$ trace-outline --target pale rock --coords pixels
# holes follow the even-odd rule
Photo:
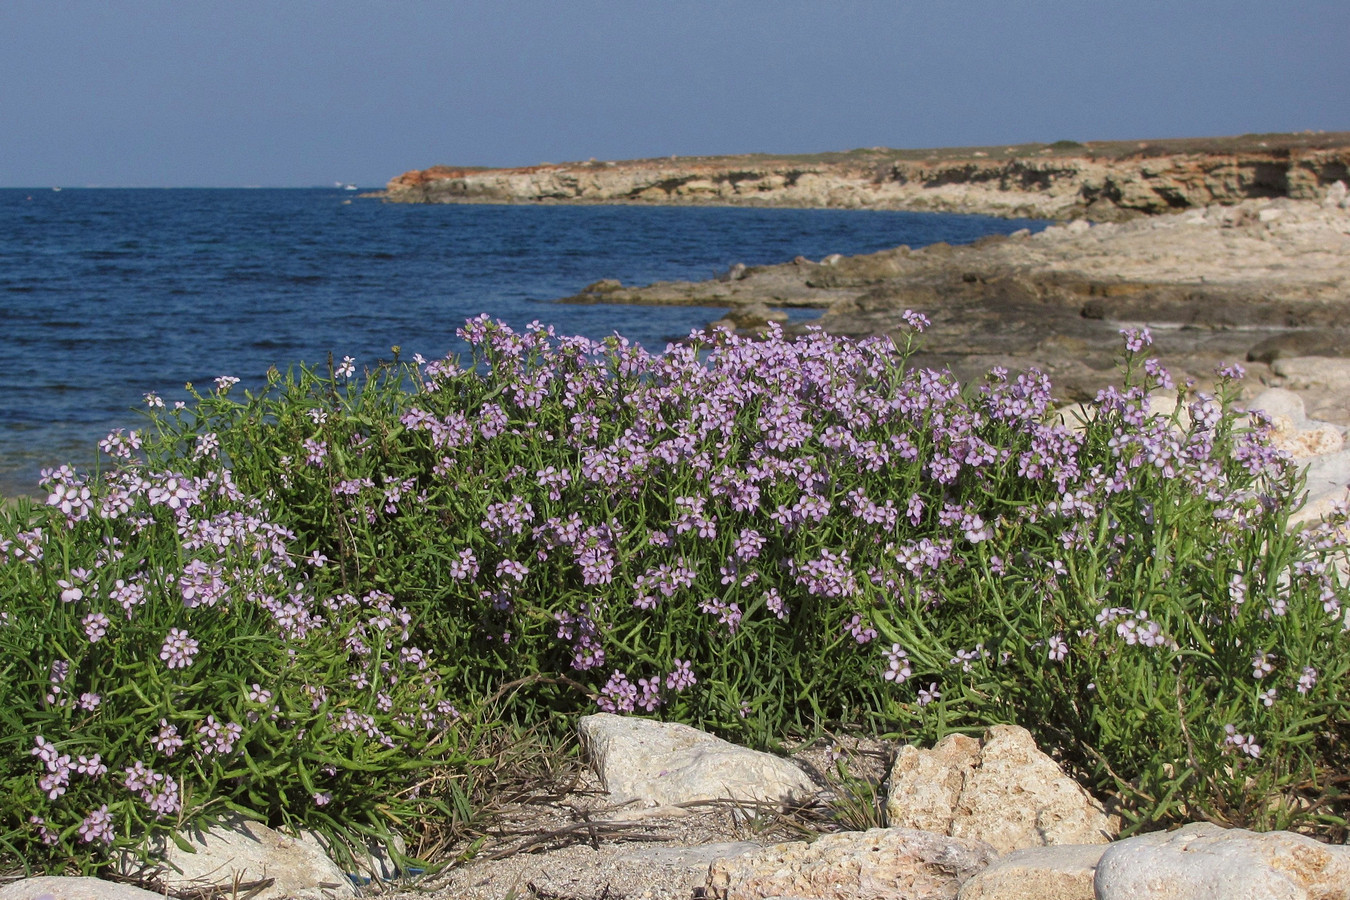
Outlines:
[[[1271,420],[1271,440],[1275,447],[1286,452],[1295,460],[1304,460],[1341,451],[1344,445],[1344,437],[1340,428],[1329,423],[1307,419],[1303,398],[1292,390],[1285,388],[1270,388],[1251,400],[1247,405],[1248,412],[1261,411]]]
[[[1334,511],[1335,507],[1348,499],[1347,493],[1350,488],[1350,451],[1342,451],[1315,457],[1307,461],[1305,468],[1307,497],[1304,503],[1290,518],[1289,523],[1293,525],[1317,522]]]
[[[667,806],[709,800],[780,804],[812,798],[819,789],[801,769],[781,757],[740,747],[686,725],[603,713],[582,717],[578,729],[582,747],[614,804],[638,803],[648,806]]]
[[[163,895],[126,884],[112,882],[90,877],[39,876],[15,881],[0,886],[0,900],[163,900]]]
[[[1054,761],[1038,750],[1029,732],[1017,726],[1001,725],[987,729],[981,742],[963,735],[949,735],[928,751],[909,746],[901,751],[892,769],[886,804],[887,823],[893,827],[918,828],[956,837],[985,841],[1002,853],[1024,848],[1062,844],[1098,844],[1108,842],[1119,830],[1119,819],[1106,814],[1101,804],[1064,773]]]
[[[1025,900],[1030,897],[1039,900],[1094,900],[1094,875],[1099,860],[1108,845],[1064,845],[1023,849],[1002,856],[964,884],[957,900]]]
[[[316,836],[305,832],[297,837],[287,836],[265,825],[236,817],[205,829],[183,832],[179,834],[196,852],[186,852],[171,841],[162,841],[151,852],[152,857],[164,860],[162,879],[166,888],[177,891],[214,887],[228,889],[235,883],[274,879],[274,884],[255,895],[254,900],[272,900],[285,897],[301,900],[331,900],[356,897],[356,893],[347,875],[328,857]]]
[[[1343,391],[1350,390],[1350,359],[1320,356],[1278,358],[1271,363],[1272,370],[1280,379],[1280,386],[1293,391],[1318,389]]]
[[[1329,186],[1323,200],[1323,206],[1328,209],[1345,208],[1350,200],[1350,191],[1344,181],[1338,181]]]
[[[1279,449],[1285,451],[1295,460],[1306,460],[1311,458],[1340,452],[1344,446],[1344,436],[1340,428],[1327,423],[1309,423],[1310,427],[1285,432],[1277,429],[1272,436],[1272,444]]]
[[[1277,430],[1302,427],[1303,423],[1307,421],[1303,399],[1294,391],[1283,388],[1271,388],[1254,397],[1246,404],[1248,412],[1262,412],[1270,419]],[[1282,419],[1287,421],[1282,427],[1281,423]]]
[[[954,900],[963,883],[998,857],[993,848],[979,841],[958,839],[900,827],[824,835],[811,843],[790,842],[714,862],[709,870],[706,894],[719,900],[760,900],[764,898],[787,897],[808,900]]]
[[[1226,830],[1213,824],[1192,824],[1170,833],[1154,833],[1120,841],[1107,849],[1096,868],[1095,889],[1097,900],[1208,900],[1213,897],[1228,900],[1328,900],[1350,898],[1350,847],[1326,845],[1307,837],[1287,832],[1255,833],[1241,829]]]
[[[763,845],[750,842],[719,842],[699,845],[623,848],[602,845],[598,851],[590,846],[576,846],[541,856],[537,864],[523,868],[510,882],[493,878],[485,871],[468,882],[478,887],[483,880],[500,883],[500,893],[492,891],[495,896],[511,897],[513,887],[516,896],[583,898],[664,896],[686,898],[705,885],[711,865],[719,860],[761,850]],[[456,897],[456,892],[439,891],[441,897]]]

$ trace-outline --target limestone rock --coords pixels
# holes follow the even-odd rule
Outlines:
[[[1206,823],[1186,826],[1176,832],[1148,834],[1118,842],[1106,850],[1097,867],[1095,886],[1097,900],[1199,900],[1218,897],[1227,900],[1329,900],[1350,897],[1350,847],[1328,845],[1288,832],[1253,833],[1242,829],[1225,829]]]
[[[39,876],[11,882],[0,887],[0,900],[163,900],[162,895],[133,886],[89,877]]]
[[[1350,390],[1350,359],[1320,356],[1304,356],[1278,359],[1271,364],[1272,370],[1279,379],[1280,386],[1292,390],[1322,389],[1327,390]]]
[[[1261,393],[1246,404],[1249,412],[1260,411],[1271,419],[1273,445],[1289,454],[1293,459],[1302,460],[1339,452],[1344,447],[1344,437],[1340,428],[1329,423],[1312,420],[1307,417],[1303,397],[1288,388],[1272,388]]]
[[[915,900],[923,898],[955,898],[962,884],[997,857],[995,850],[982,842],[951,838],[910,829],[892,828],[824,835],[812,843],[789,842],[713,863],[708,874],[707,894],[720,900],[757,900],[774,897],[789,897],[809,900]]]
[[[1065,845],[1018,850],[1001,857],[964,884],[957,900],[1025,900],[1030,897],[1039,900],[1094,900],[1094,875],[1099,860],[1106,849],[1106,845]]]
[[[1336,504],[1347,500],[1347,490],[1350,485],[1350,451],[1344,450],[1309,459],[1305,469],[1307,498],[1302,507],[1290,517],[1290,525],[1317,521],[1331,512]]]
[[[737,746],[689,726],[602,713],[581,718],[578,728],[582,746],[599,778],[615,804],[637,802],[647,806],[666,806],[702,800],[781,803],[815,796],[818,789],[802,770],[783,758]]]
[[[211,886],[229,889],[235,881],[249,882],[272,878],[275,882],[256,896],[255,900],[272,900],[283,897],[304,900],[333,900],[356,897],[356,893],[348,877],[325,853],[318,839],[312,834],[290,837],[257,822],[234,818],[204,830],[186,832],[181,835],[196,851],[192,853],[185,852],[172,842],[165,842],[151,854],[165,862],[163,881],[169,890],[192,889]]]
[[[985,841],[1002,853],[1025,848],[1061,844],[1101,844],[1119,832],[1119,820],[1106,814],[1101,804],[1062,771],[1056,763],[1038,750],[1029,732],[1017,726],[1001,725],[987,729],[981,742],[964,735],[949,735],[928,751],[910,745],[902,749],[892,769],[886,805],[887,821],[892,827],[917,828],[956,837]]]

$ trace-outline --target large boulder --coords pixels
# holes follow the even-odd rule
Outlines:
[[[1119,832],[1120,822],[1037,747],[1027,729],[1009,725],[989,727],[981,740],[958,734],[949,735],[928,751],[909,744],[901,750],[892,768],[886,804],[887,823],[893,827],[912,828],[962,838],[985,841],[1001,853],[1031,847],[1065,844],[1099,844],[1108,842]]]
[[[1106,850],[1098,864],[1095,879],[1096,900],[1208,900],[1213,897],[1231,900],[1340,900],[1350,897],[1350,847],[1328,845],[1288,832],[1255,833],[1241,829],[1227,830],[1208,823],[1189,825],[1170,833],[1155,833],[1120,841]]]
[[[601,713],[581,718],[578,729],[582,747],[613,804],[637,803],[646,806],[673,806],[701,801],[723,800],[752,804],[763,803],[780,804],[801,801],[815,796],[819,789],[801,769],[781,757],[740,747],[686,725]]]
[[[993,848],[981,842],[947,837],[908,829],[892,828],[824,835],[813,842],[788,842],[712,863],[705,893],[719,900],[759,900],[776,896],[813,900],[954,900],[963,883],[998,857]]]

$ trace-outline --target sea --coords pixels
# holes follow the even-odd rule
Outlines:
[[[564,333],[600,338],[616,332],[655,351],[720,317],[721,308],[558,304],[598,279],[617,278],[626,285],[711,278],[737,263],[752,265],[944,242],[955,244],[1047,223],[973,216],[889,211],[701,207],[388,204],[344,189],[45,189],[0,189],[0,497],[39,495],[40,470],[65,463],[88,468],[95,459],[97,441],[112,429],[141,427],[144,393],[157,391],[167,402],[185,398],[184,383],[206,385],[219,374],[239,377],[244,389],[264,384],[266,370],[353,356],[359,366],[391,357],[391,348],[433,359],[466,350],[454,333],[466,320],[484,312],[518,329],[536,320]]]

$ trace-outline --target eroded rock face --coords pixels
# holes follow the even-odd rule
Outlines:
[[[1108,842],[1119,830],[1119,820],[1106,814],[1101,804],[1065,774],[1054,761],[1038,750],[1029,732],[1017,726],[1003,725],[989,728],[981,741],[962,735],[949,735],[928,751],[911,745],[902,749],[892,769],[886,804],[887,822],[893,827],[914,828],[988,843],[1001,853],[1025,848],[1061,844],[1098,844]]]
[[[1235,900],[1341,900],[1350,896],[1350,847],[1328,845],[1288,832],[1253,833],[1242,829],[1224,829],[1207,823],[1186,826],[1172,833],[1155,833],[1120,841],[1106,850],[1097,867],[1095,886],[1097,900],[1206,900],[1213,898]]]
[[[1068,152],[1045,147],[998,148],[994,159],[989,152],[934,151],[934,158],[897,158],[897,152],[879,148],[833,160],[810,161],[762,157],[684,158],[553,164],[501,169],[435,167],[407,172],[389,181],[384,197],[395,202],[587,202],[907,209],[1051,218],[1077,215],[1106,220],[1260,197],[1284,196],[1324,202],[1329,209],[1343,208],[1345,192],[1325,189],[1346,175],[1350,152],[1341,136],[1328,138],[1321,147],[1261,148],[1176,148],[1169,154],[1162,143],[1142,154],[1140,146],[1108,158],[1086,148]]]
[[[955,898],[962,884],[996,858],[996,852],[986,844],[906,829],[890,828],[824,835],[812,843],[794,842],[780,844],[712,863],[707,884],[707,895],[723,900],[757,900],[774,897],[790,897],[805,900],[933,900]]]
[[[599,778],[615,803],[637,803],[647,806],[670,806],[704,800],[729,800],[752,803],[780,803],[813,797],[818,789],[802,770],[783,758],[734,745],[689,726],[602,713],[581,718],[579,725],[581,744]]]

